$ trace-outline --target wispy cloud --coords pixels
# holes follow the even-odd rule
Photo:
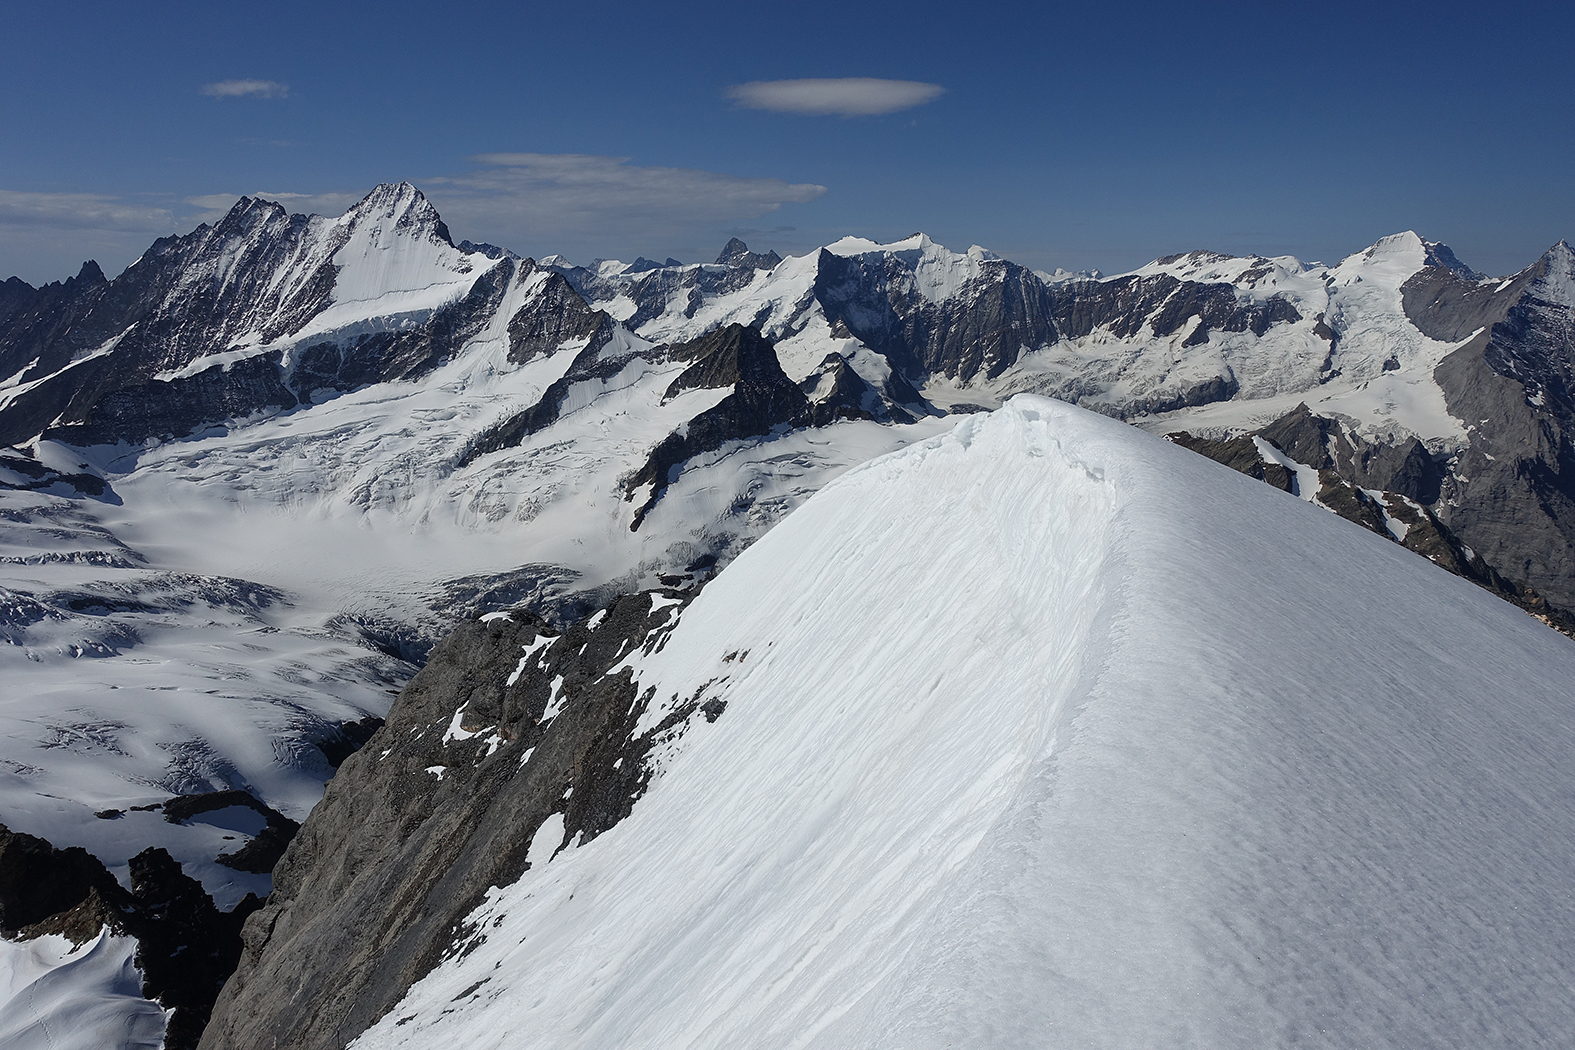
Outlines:
[[[417,179],[457,237],[488,241],[528,253],[562,252],[579,258],[630,251],[682,253],[684,257],[712,257],[734,228],[749,227],[786,205],[811,202],[827,191],[822,185],[693,169],[634,165],[627,158],[571,154],[497,153],[468,158],[481,168],[467,173]],[[0,279],[13,272],[33,281],[57,279],[73,271],[83,258],[97,257],[110,273],[139,255],[155,237],[190,230],[201,222],[216,223],[234,206],[241,193],[210,193],[177,198],[165,194],[146,203],[107,194],[0,191]],[[341,214],[365,194],[264,191],[245,195],[280,203],[292,213]]]
[[[174,227],[174,217],[169,209],[136,204],[115,196],[86,193],[61,193],[0,190],[0,225],[81,230],[129,231],[163,233]]]
[[[217,98],[243,97],[272,98],[286,98],[289,91],[288,85],[276,81],[255,79],[234,79],[205,84],[199,89],[201,94]]]
[[[657,215],[680,221],[761,215],[776,210],[784,203],[804,203],[822,195],[826,187],[809,183],[789,183],[777,178],[737,176],[694,169],[629,165],[628,158],[573,154],[493,153],[470,158],[489,169],[467,175],[431,180],[483,196],[508,198],[537,211],[567,212],[598,217]]]
[[[918,106],[938,98],[946,90],[942,86],[923,82],[856,77],[852,78],[823,78],[749,82],[728,88],[726,94],[742,107],[780,112],[815,115],[864,116],[889,114]]]
[[[758,218],[789,204],[810,202],[827,192],[823,185],[790,182],[776,178],[732,175],[696,169],[631,165],[628,158],[574,154],[494,153],[469,158],[485,168],[469,173],[421,181],[455,233],[515,246],[544,245],[563,251],[591,245],[625,248],[632,244],[669,244],[686,240],[696,231]]]
[[[70,276],[85,259],[97,258],[111,274],[136,257],[157,237],[179,231],[182,221],[161,201],[154,203],[95,193],[17,191],[0,189],[0,280],[14,274],[37,284]]]

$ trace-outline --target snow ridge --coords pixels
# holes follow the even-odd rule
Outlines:
[[[472,920],[483,936],[431,973],[355,1047],[504,1046],[529,1037],[563,1048],[1057,1046],[1259,1048],[1328,1041],[1371,1047],[1536,1045],[1575,1022],[1568,996],[1575,903],[1546,889],[1546,872],[1575,870],[1575,835],[1561,815],[1575,787],[1568,642],[1483,592],[1309,505],[1119,424],[1046,399],[1026,398],[843,475],[739,558],[693,601],[662,649],[638,663],[641,686],[678,698],[728,674],[725,715],[690,730],[626,821],[492,892]]]

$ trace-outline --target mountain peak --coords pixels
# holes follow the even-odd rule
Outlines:
[[[1171,266],[1181,263],[1197,265],[1225,262],[1236,257],[1206,249],[1198,249],[1192,251],[1170,255],[1158,258],[1150,265],[1161,266]]]
[[[1458,259],[1449,247],[1441,242],[1434,242],[1419,238],[1424,251],[1424,257],[1428,265],[1440,267],[1451,270],[1469,279],[1476,279],[1481,276]]]
[[[1434,267],[1449,270],[1469,280],[1477,280],[1482,276],[1461,262],[1449,247],[1441,242],[1427,240],[1413,230],[1406,230],[1381,238],[1368,248],[1348,258],[1370,260],[1384,258],[1416,267]]]
[[[417,187],[407,181],[401,181],[396,183],[382,183],[374,187],[361,202],[356,205],[357,208],[375,207],[386,207],[408,208],[427,201],[424,195]]]
[[[748,266],[758,269],[772,269],[781,262],[781,257],[774,251],[763,253],[751,252],[745,242],[739,238],[733,237],[728,241],[716,259],[717,264],[733,266]]]
[[[1558,303],[1575,310],[1575,249],[1562,239],[1546,251],[1539,262],[1543,273],[1536,281],[1537,295],[1546,301]]]
[[[242,195],[214,228],[230,223],[251,221],[259,217],[265,217],[276,211],[281,214],[287,214],[287,210],[280,204],[258,197]]]
[[[394,220],[394,228],[401,232],[421,232],[452,246],[451,234],[436,209],[417,187],[406,181],[395,183],[384,183],[377,186],[364,198],[345,212],[337,221],[350,227],[369,220]]]

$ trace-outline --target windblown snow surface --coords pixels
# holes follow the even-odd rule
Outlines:
[[[356,1047],[810,1048],[881,1047],[1494,1047],[1559,1045],[1575,1030],[1575,828],[1575,658],[1567,641],[1496,598],[1325,512],[1122,424],[1027,395],[996,412],[844,474],[745,552],[695,599],[661,651],[630,666],[663,706],[702,692],[728,704],[715,724],[698,723],[661,760],[662,772],[625,822],[586,844],[533,843],[533,869],[478,909],[479,939],[426,977]]]

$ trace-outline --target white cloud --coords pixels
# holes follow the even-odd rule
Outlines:
[[[777,209],[784,203],[804,203],[822,195],[826,187],[808,183],[790,183],[776,178],[738,176],[684,168],[629,166],[627,158],[572,154],[496,153],[470,158],[490,169],[434,181],[481,195],[516,199],[520,204],[538,210],[566,211],[595,216],[660,214],[675,219],[757,216]]]
[[[857,77],[853,78],[824,78],[750,82],[729,88],[725,93],[742,107],[782,112],[816,115],[838,115],[846,117],[888,114],[915,107],[938,98],[945,90],[942,86],[922,82]]]
[[[732,233],[790,204],[809,203],[827,192],[824,186],[767,177],[733,175],[695,169],[631,165],[627,158],[571,154],[497,153],[469,158],[484,167],[469,173],[417,179],[457,238],[489,242],[537,256],[558,251],[576,257],[639,251],[711,258]],[[242,194],[216,193],[158,199],[159,206],[144,205],[106,194],[0,192],[0,279],[14,272],[32,281],[53,280],[74,271],[82,259],[96,256],[111,274],[141,253],[154,238],[220,220]],[[364,194],[259,191],[246,195],[280,203],[291,213],[341,214]]]
[[[253,79],[234,79],[205,84],[199,89],[201,94],[217,98],[236,97],[283,98],[288,96],[288,85],[276,81]]]
[[[513,246],[545,245],[564,252],[594,245],[668,244],[687,239],[694,231],[759,218],[788,204],[810,202],[825,193],[825,187],[811,183],[790,183],[778,178],[731,175],[695,169],[630,165],[627,158],[574,154],[494,153],[470,158],[486,168],[467,174],[420,181],[456,235]]]
[[[0,281],[13,274],[37,285],[74,274],[84,259],[96,258],[111,275],[138,256],[155,238],[182,230],[181,222],[168,208],[105,194],[0,190]]]
[[[0,190],[0,225],[85,230],[167,232],[174,227],[174,218],[169,209],[129,203],[121,198],[102,194],[33,192]]]

